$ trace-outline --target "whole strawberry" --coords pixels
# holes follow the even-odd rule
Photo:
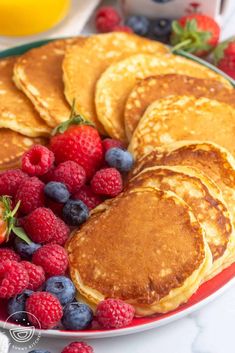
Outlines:
[[[216,48],[213,54],[214,54],[214,62],[216,66],[234,79],[235,79],[235,37],[233,37],[219,44]]]
[[[220,28],[218,24],[210,17],[203,14],[199,14],[195,13],[183,17],[176,21],[173,21],[172,25],[172,29],[171,44],[174,46],[173,51],[180,49],[194,54],[198,56],[202,56],[206,54],[212,50],[217,44],[219,40],[220,32]]]
[[[100,167],[103,161],[103,153],[102,142],[98,132],[90,123],[85,121],[81,116],[76,116],[72,118],[59,126],[55,131],[56,135],[51,139],[50,148],[54,153],[56,163],[59,164],[66,161],[73,161],[83,167],[86,173],[87,178],[90,179],[94,174]]]

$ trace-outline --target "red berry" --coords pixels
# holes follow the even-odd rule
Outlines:
[[[122,177],[120,173],[114,168],[106,168],[98,171],[94,176],[91,182],[91,186],[93,191],[98,194],[114,197],[116,196],[122,191],[123,187]]]
[[[129,33],[133,33],[132,27],[131,29],[129,26],[121,25],[117,25],[119,26],[115,26],[112,31],[116,31]]]
[[[20,256],[13,250],[9,248],[0,248],[0,264],[5,261],[7,260],[19,262],[20,260]]]
[[[52,276],[65,274],[66,271],[68,266],[68,258],[67,254],[65,250],[62,246],[55,244],[47,244],[38,249],[33,255],[32,259],[33,263],[39,266],[43,267],[43,268],[47,275]]]
[[[92,347],[83,342],[73,342],[68,346],[63,349],[62,353],[94,353],[94,351]]]
[[[40,179],[45,183],[49,183],[48,182],[52,181],[52,178],[54,174],[55,166],[52,166],[52,167],[48,172],[41,176],[40,175]]]
[[[132,322],[135,312],[134,308],[129,304],[128,304],[121,300],[117,299],[107,299],[100,302],[97,307],[96,316],[98,323],[104,328],[109,329],[120,328],[124,327],[128,325]]]
[[[85,185],[78,191],[78,192],[73,195],[73,199],[78,200],[80,200],[85,203],[87,207],[91,210],[97,206],[101,203],[102,203],[102,199],[99,195],[95,194],[89,186]]]
[[[19,186],[23,179],[27,178],[28,176],[19,169],[14,169],[16,170],[9,170],[4,172],[0,174],[0,195],[6,195],[14,197],[19,187]]]
[[[42,244],[45,243],[49,243],[52,239],[53,241],[54,227],[55,223],[56,225],[57,218],[53,212],[49,209],[44,207],[39,207],[31,213],[28,216],[21,220],[21,224],[26,232],[32,240],[36,243]]]
[[[47,147],[40,145],[33,145],[35,146],[31,147],[28,151],[23,154],[22,161],[22,169],[23,171],[31,176],[40,176],[48,172],[52,166],[54,162],[54,155]]]
[[[102,164],[103,160],[103,155],[102,142],[98,132],[95,128],[87,125],[73,125],[66,131],[62,134],[59,134],[53,137],[52,136],[50,147],[54,153],[57,164],[67,161],[74,161],[85,169],[86,176],[89,180],[99,168]]]
[[[52,176],[51,181],[55,181],[60,182],[66,185],[68,189],[71,193],[74,193],[80,189],[85,183],[86,177],[86,173],[83,167],[82,167],[78,164],[75,162],[71,161],[67,161],[62,163],[56,167]]]
[[[108,138],[107,138],[102,141],[104,153],[105,154],[109,149],[113,148],[117,148],[115,147],[119,148],[124,149],[124,147],[121,141],[119,140]]]
[[[20,207],[20,211],[24,214],[27,214],[35,210],[36,208],[44,206],[45,201],[44,192],[44,183],[41,181],[36,177],[31,177],[33,178],[28,178],[23,180],[20,185],[16,194],[15,200],[16,202],[21,201]]]
[[[96,27],[99,32],[103,33],[112,31],[114,27],[119,25],[121,21],[121,18],[119,14],[114,8],[110,6],[105,6],[107,7],[102,7],[97,11],[95,20],[96,24]]]
[[[58,324],[61,319],[63,315],[63,309],[59,301],[55,296],[50,293],[46,292],[36,292],[29,297],[26,302],[26,310],[28,314],[28,318],[32,325],[38,328],[49,329],[54,328]]]
[[[35,291],[36,290],[40,288],[45,281],[45,273],[42,267],[36,265],[27,261],[22,261],[21,264],[26,270],[28,274],[29,278],[29,282],[28,289]]]
[[[28,287],[29,281],[29,277],[27,272],[23,265],[19,262],[8,260],[1,263],[0,264],[0,298],[3,298],[8,299],[16,295],[21,293]]]
[[[65,223],[62,219],[59,218],[58,217],[54,226],[53,236],[51,242],[49,243],[53,244],[64,245],[68,239],[70,234],[70,229]]]

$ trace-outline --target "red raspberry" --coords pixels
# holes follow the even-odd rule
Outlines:
[[[117,299],[107,299],[100,302],[97,307],[96,316],[98,322],[102,327],[107,329],[120,328],[124,327],[128,325],[132,322],[135,312],[134,308],[129,304],[128,304],[121,300]]]
[[[117,11],[112,7],[110,6],[105,6],[98,9],[95,20],[96,24],[96,27],[99,32],[103,33],[112,31],[114,27],[120,24],[121,20],[121,18]]]
[[[84,168],[75,162],[71,161],[62,162],[59,166],[55,168],[51,181],[55,181],[63,183],[67,186],[68,190],[72,193],[74,193],[80,189],[84,184],[85,183],[86,175]]]
[[[19,262],[20,260],[20,256],[13,250],[9,248],[0,248],[0,264],[5,261],[7,260]]]
[[[31,177],[33,178],[28,178],[23,180],[19,186],[19,188],[16,194],[15,200],[17,203],[20,199],[21,203],[20,206],[20,210],[23,214],[27,214],[31,212],[40,207],[44,206],[45,201],[44,192],[44,185],[42,181],[41,181],[36,177]]]
[[[53,166],[48,172],[41,176],[40,175],[40,179],[45,183],[49,183],[48,182],[52,181],[52,178],[54,174],[55,166]]]
[[[23,265],[19,262],[8,260],[1,263],[0,264],[0,298],[3,298],[8,299],[16,295],[21,293],[28,287],[29,281],[29,277],[27,272]]]
[[[54,214],[60,218],[62,218],[63,214],[63,210],[64,204],[62,203],[60,203],[48,198],[46,201],[46,206],[52,210]]]
[[[26,310],[28,314],[28,319],[35,327],[45,329],[49,329],[54,328],[58,324],[61,319],[63,315],[63,309],[59,301],[55,296],[50,293],[46,292],[36,292],[29,297],[26,302]]]
[[[132,27],[131,29],[129,26],[121,25],[117,25],[119,26],[115,26],[112,31],[116,31],[128,33],[133,33]]]
[[[38,249],[33,255],[32,259],[33,263],[39,266],[43,267],[43,268],[47,275],[52,276],[65,274],[66,271],[68,266],[68,258],[67,254],[65,250],[62,246],[55,244],[47,244]]]
[[[83,201],[89,209],[90,210],[91,210],[97,206],[101,203],[102,203],[102,199],[99,195],[95,194],[89,186],[85,185],[78,191],[78,192],[73,195],[73,199]]]
[[[27,178],[28,176],[19,169],[14,169],[16,170],[9,170],[4,172],[0,174],[0,195],[6,195],[14,197],[19,187],[19,186],[23,179]]]
[[[50,243],[53,244],[55,244],[64,245],[68,239],[70,234],[70,228],[66,225],[64,221],[59,218],[57,218],[54,228],[53,235],[52,239]]]
[[[23,154],[22,161],[22,168],[23,172],[24,172],[31,176],[39,176],[44,174],[48,172],[52,166],[54,162],[54,154],[49,149],[44,146],[40,145],[35,145],[28,150],[28,151]]]
[[[115,147],[119,148],[124,149],[124,147],[121,141],[115,139],[107,138],[102,141],[102,142],[104,153],[105,154],[108,150],[112,148],[117,148]]]
[[[42,267],[34,265],[34,264],[27,261],[22,261],[21,263],[26,270],[28,274],[29,278],[29,282],[28,289],[35,291],[36,290],[40,288],[45,281],[45,273]]]
[[[94,351],[92,347],[83,342],[73,342],[68,346],[63,349],[62,353],[94,353]]]
[[[91,182],[91,186],[93,191],[98,194],[114,197],[116,196],[122,191],[123,187],[122,177],[120,173],[114,168],[106,168],[98,171],[94,176]]]
[[[39,207],[31,213],[28,216],[21,220],[21,224],[26,232],[29,236],[35,243],[41,243],[39,244],[48,243],[53,239],[54,230],[54,226],[56,223],[57,218],[53,212],[48,208],[43,207]]]

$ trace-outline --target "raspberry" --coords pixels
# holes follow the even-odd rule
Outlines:
[[[23,265],[19,262],[8,260],[3,262],[0,265],[0,298],[3,298],[8,299],[16,295],[21,293],[28,287],[29,281],[29,277],[27,272]]]
[[[107,169],[102,169],[97,172],[96,173],[93,178],[91,182],[91,185],[92,189],[95,193],[108,196],[113,197],[117,196],[122,190],[123,188],[123,184],[121,175],[116,169],[112,168],[105,168]]]
[[[54,154],[49,149],[44,146],[40,145],[35,145],[28,150],[28,151],[23,154],[22,161],[22,171],[26,173],[31,176],[39,176],[44,174],[48,172],[52,166],[54,162]]]
[[[26,232],[35,243],[41,243],[39,244],[48,243],[53,239],[54,230],[54,226],[56,223],[57,218],[56,217],[54,213],[49,209],[44,207],[39,207],[31,213],[28,216],[21,220],[21,224]]]
[[[23,179],[27,178],[28,176],[19,169],[14,169],[16,170],[9,170],[4,172],[0,174],[0,195],[6,195],[14,197],[19,187],[19,186]]]
[[[120,328],[124,327],[128,325],[132,322],[134,315],[135,311],[133,307],[129,304],[126,303],[121,300],[117,299],[107,299],[100,302],[97,307],[96,316],[98,322],[102,327],[107,329]]]
[[[94,351],[92,347],[83,342],[73,342],[68,346],[63,349],[62,353],[94,353]]]
[[[103,33],[112,31],[114,27],[120,24],[121,20],[121,18],[117,11],[112,7],[110,6],[105,6],[107,7],[102,7],[97,11],[95,20],[96,24],[96,27],[99,32]]]
[[[85,169],[75,162],[71,161],[67,161],[62,163],[56,168],[55,169],[52,177],[52,181],[55,181],[60,182],[66,185],[68,189],[71,193],[75,193],[77,191],[84,185],[86,177]]]
[[[70,233],[70,228],[66,225],[64,221],[59,218],[57,218],[56,223],[54,227],[53,236],[51,242],[49,243],[54,244],[64,245],[67,240],[68,240]]]
[[[121,25],[117,25],[119,26],[115,26],[112,31],[116,31],[128,33],[133,33],[134,31],[129,26]]]
[[[9,248],[0,248],[0,264],[5,261],[7,260],[19,262],[20,260],[20,256],[13,250]]]
[[[41,176],[40,177],[41,180],[45,183],[47,183],[51,181],[54,174],[54,171],[56,167],[54,165],[48,172]]]
[[[32,259],[34,264],[43,267],[43,268],[47,275],[52,276],[65,274],[66,271],[68,266],[68,257],[66,252],[64,248],[61,246],[57,244],[47,244],[38,249],[34,254]]]
[[[26,270],[28,274],[29,278],[29,282],[28,289],[32,290],[36,290],[42,286],[42,285],[45,281],[45,273],[42,267],[38,266],[35,265],[27,261],[22,261],[21,264]]]
[[[26,302],[26,310],[28,313],[28,318],[31,323],[36,327],[44,329],[49,329],[54,327],[58,324],[62,317],[63,313],[63,309],[59,301],[55,296],[50,293],[44,292],[36,292],[29,297]]]
[[[117,148],[124,149],[124,147],[121,141],[115,139],[107,138],[102,141],[102,142],[104,153],[105,154],[109,149],[117,147]]]
[[[102,199],[99,195],[95,194],[89,186],[85,185],[78,191],[78,192],[73,195],[73,199],[76,200],[80,200],[84,203],[86,204],[86,205],[89,209],[90,210],[94,208],[100,204],[101,202],[102,204]]]
[[[19,188],[16,194],[15,200],[16,202],[21,201],[20,207],[20,211],[24,214],[27,214],[44,205],[45,200],[44,193],[44,185],[42,181],[41,181],[36,177],[31,177],[33,178],[28,178],[23,180],[19,186]]]

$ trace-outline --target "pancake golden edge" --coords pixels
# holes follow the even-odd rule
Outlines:
[[[203,280],[204,276],[208,271],[212,264],[212,255],[205,239],[204,233],[190,209],[184,201],[171,192],[161,192],[155,188],[140,188],[128,192],[128,194],[149,192],[163,195],[164,198],[173,200],[178,205],[183,206],[184,210],[186,210],[189,217],[191,226],[197,224],[198,230],[200,230],[200,236],[204,247],[203,252],[203,260],[196,269],[194,269],[190,276],[186,278],[182,285],[173,289],[164,297],[160,299],[160,300],[149,305],[136,302],[135,299],[125,300],[134,306],[138,316],[145,316],[157,313],[164,313],[173,310],[181,304],[186,302],[197,289]],[[70,262],[70,275],[77,289],[82,296],[85,297],[88,302],[97,305],[101,300],[105,299],[105,295],[93,288],[88,287],[82,280],[79,270],[73,266],[73,253],[76,249],[77,237],[87,236],[86,231],[83,235],[83,229],[89,226],[89,221],[80,230],[76,231],[67,244],[67,249]],[[110,204],[113,203],[109,201],[99,206],[98,206],[93,214],[93,216],[98,223],[100,220],[100,213],[108,211],[110,212]],[[115,203],[124,196],[122,195],[115,199]]]
[[[202,97],[198,99],[192,96],[173,96],[173,95],[154,102],[150,105],[141,119],[132,137],[129,149],[135,158],[139,158],[152,150],[156,147],[173,143],[180,140],[196,140],[200,139],[204,141],[208,140],[218,144],[226,148],[235,156],[235,147],[234,143],[235,135],[235,109],[229,105],[218,101]]]
[[[225,87],[232,88],[229,82],[221,76],[213,71],[199,64],[185,58],[171,54],[157,54],[153,55],[149,54],[139,54],[137,55],[133,55],[124,60],[118,62],[111,65],[107,69],[101,76],[96,85],[95,102],[97,114],[98,118],[103,125],[105,129],[111,137],[127,142],[125,131],[124,117],[125,105],[130,92],[138,81],[152,75],[160,75],[173,73],[178,74],[183,74],[194,77],[213,79],[220,81]]]
[[[32,137],[49,136],[51,130],[47,124],[42,120],[34,108],[32,104],[24,94],[19,90],[16,87],[12,81],[12,77],[13,69],[14,64],[17,59],[14,56],[9,58],[1,59],[0,62],[0,128],[8,128],[12,130],[27,136]]]
[[[169,52],[169,49],[161,43],[131,34],[122,32],[112,32],[114,33],[100,34],[91,36],[86,38],[82,42],[67,48],[63,63],[63,75],[65,87],[65,95],[71,106],[75,98],[75,109],[78,114],[82,114],[88,120],[92,121],[98,128],[101,133],[105,133],[104,128],[97,118],[94,100],[96,83],[102,73],[106,70],[108,66],[131,55],[142,52],[145,53],[164,53]]]
[[[214,276],[220,272],[224,264],[228,261],[235,242],[235,233],[231,219],[230,213],[222,196],[222,192],[214,182],[196,168],[178,165],[180,166],[154,166],[143,170],[129,181],[127,185],[127,189],[138,187],[154,187],[158,188],[162,191],[167,191],[166,186],[163,185],[168,182],[169,189],[168,190],[174,193],[188,203],[205,232],[205,236],[214,258],[212,266],[209,270],[205,277],[205,280]],[[199,214],[198,206],[194,207],[194,198],[201,200],[201,207],[205,209],[210,203],[210,208],[206,210],[206,215]],[[180,184],[170,182],[172,172],[174,176],[181,178]],[[184,188],[184,180],[188,189],[189,196],[186,195],[187,189]],[[216,225],[218,216],[219,218],[219,226]],[[219,254],[222,247],[223,253]],[[213,216],[217,216],[215,220],[213,220]],[[205,193],[202,197],[201,193]],[[159,177],[163,179],[163,182]]]

